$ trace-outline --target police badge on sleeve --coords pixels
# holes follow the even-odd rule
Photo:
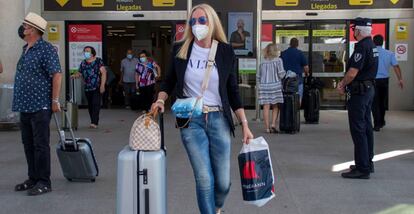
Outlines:
[[[357,62],[361,60],[362,58],[362,54],[360,53],[355,53],[354,57],[353,57],[355,62]]]

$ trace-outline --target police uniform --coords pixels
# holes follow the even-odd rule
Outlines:
[[[346,89],[348,97],[347,105],[350,130],[354,144],[355,166],[351,166],[351,171],[341,175],[346,178],[369,178],[370,171],[373,171],[373,145],[374,143],[373,130],[371,118],[371,108],[375,94],[374,81],[377,73],[378,63],[378,52],[374,43],[373,42],[371,37],[366,37],[355,44],[354,51],[347,64],[347,72],[351,67],[359,70],[356,76],[352,82],[346,86]],[[357,18],[355,21],[355,26],[372,26],[370,19]]]

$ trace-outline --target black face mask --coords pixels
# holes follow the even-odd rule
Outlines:
[[[18,36],[23,40],[25,38],[24,31],[25,30],[22,24],[18,29]]]

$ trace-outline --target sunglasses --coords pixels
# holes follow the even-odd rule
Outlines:
[[[206,18],[208,17],[202,16],[197,19],[198,18],[191,18],[189,21],[190,26],[194,26],[197,22],[197,20],[199,24],[204,25],[206,24],[208,19]]]

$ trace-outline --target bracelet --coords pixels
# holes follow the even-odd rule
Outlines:
[[[160,103],[164,105],[165,103],[166,102],[162,99],[159,99],[155,102]]]
[[[59,99],[53,99],[52,102],[55,103],[59,103]]]

